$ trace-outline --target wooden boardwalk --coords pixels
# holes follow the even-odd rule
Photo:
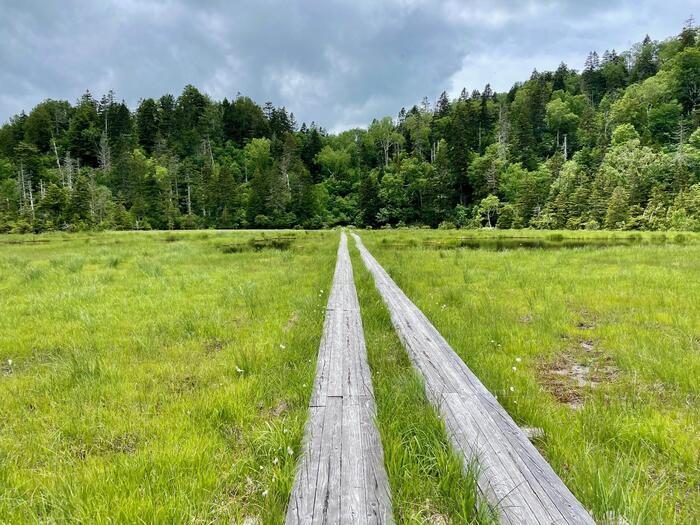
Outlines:
[[[374,277],[376,286],[390,312],[392,322],[414,365],[424,377],[427,396],[443,417],[453,446],[463,457],[466,466],[477,462],[479,488],[486,500],[497,508],[501,523],[511,524],[595,524],[592,518],[494,397],[462,361],[426,317],[408,298],[367,250],[357,235],[353,234],[365,264]]]
[[[315,382],[305,432],[303,453],[297,472],[289,503],[286,519],[286,524],[384,524],[393,522],[388,480],[385,472],[382,447],[375,423],[375,404],[370,372],[368,365],[360,312],[345,232],[341,234],[335,273],[327,307],[323,334],[318,357]]]

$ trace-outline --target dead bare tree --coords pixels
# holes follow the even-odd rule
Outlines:
[[[191,192],[191,188],[189,180],[189,176],[188,178],[187,185],[187,205],[188,215],[192,215],[192,209]]]
[[[111,169],[111,150],[108,135],[105,129],[101,136],[99,148],[99,161],[100,169],[104,172],[109,172]]]
[[[62,181],[65,187],[72,191],[75,172],[76,167],[75,162],[72,158],[69,151],[67,151],[64,160],[65,180]]]
[[[92,223],[95,224],[96,222],[96,207],[97,187],[94,170],[90,170],[88,177],[89,206],[90,215]]]
[[[507,111],[502,104],[499,108],[498,135],[497,134],[498,147],[497,151],[499,159],[506,160],[508,155],[508,144],[510,128],[510,122],[508,116]]]
[[[62,182],[63,180],[63,174],[59,156],[55,140],[52,133],[52,137],[51,140],[58,170]]]
[[[33,220],[35,217],[35,210],[33,192],[30,173],[25,173],[23,161],[20,161],[19,181],[21,189],[20,202],[20,207],[25,207],[28,202]]]
[[[31,213],[32,215],[32,219],[36,218],[35,217],[35,211],[33,193],[31,181],[31,178],[28,182],[29,200]]]
[[[25,182],[23,163],[20,160],[20,169],[18,173],[18,184],[20,191],[20,202],[19,200],[20,207],[23,207],[27,199],[26,187]]]

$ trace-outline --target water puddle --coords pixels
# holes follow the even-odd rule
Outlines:
[[[234,253],[257,252],[264,250],[273,250],[284,251],[289,250],[296,239],[296,236],[280,236],[282,237],[266,238],[253,238],[246,242],[226,244],[222,245],[221,248],[222,252],[231,254]]]
[[[422,248],[439,250],[462,249],[475,249],[495,251],[500,251],[520,249],[532,249],[551,250],[585,248],[589,247],[598,248],[651,245],[677,244],[685,244],[690,241],[684,236],[680,234],[673,237],[662,236],[645,238],[632,235],[628,237],[588,239],[580,238],[567,238],[563,236],[554,235],[547,237],[480,238],[472,237],[463,237],[451,239],[437,240],[433,239],[419,240],[414,239],[404,242],[385,239],[381,241],[382,246],[399,249]]]

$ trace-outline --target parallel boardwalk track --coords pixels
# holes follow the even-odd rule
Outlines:
[[[425,316],[400,289],[364,246],[358,236],[353,234],[364,263],[372,274],[377,288],[390,312],[392,322],[414,365],[423,376],[427,395],[432,404],[438,409],[445,422],[452,445],[463,457],[466,468],[476,463],[478,478],[478,487],[488,502],[496,507],[501,523],[510,524],[594,524],[593,519],[498,402],[464,363]]]
[[[323,334],[318,357],[315,382],[309,409],[309,418],[306,425],[302,457],[299,464],[286,516],[286,524],[384,524],[393,522],[388,480],[384,466],[382,446],[375,423],[375,405],[359,307],[345,233],[341,233],[338,255],[332,287],[327,307]]]

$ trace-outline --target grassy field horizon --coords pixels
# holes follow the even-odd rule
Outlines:
[[[0,523],[280,523],[283,519],[300,447],[338,243],[338,231],[234,230],[57,233],[0,236]],[[686,232],[650,232],[396,229],[358,231],[366,246],[521,426],[543,430],[534,442],[569,487],[600,522],[623,517],[629,523],[695,523],[700,512],[700,312],[700,235]],[[489,523],[494,518],[478,497],[472,473],[464,473],[446,438],[444,426],[430,406],[351,239],[349,243],[377,402],[378,419],[397,523]]]

